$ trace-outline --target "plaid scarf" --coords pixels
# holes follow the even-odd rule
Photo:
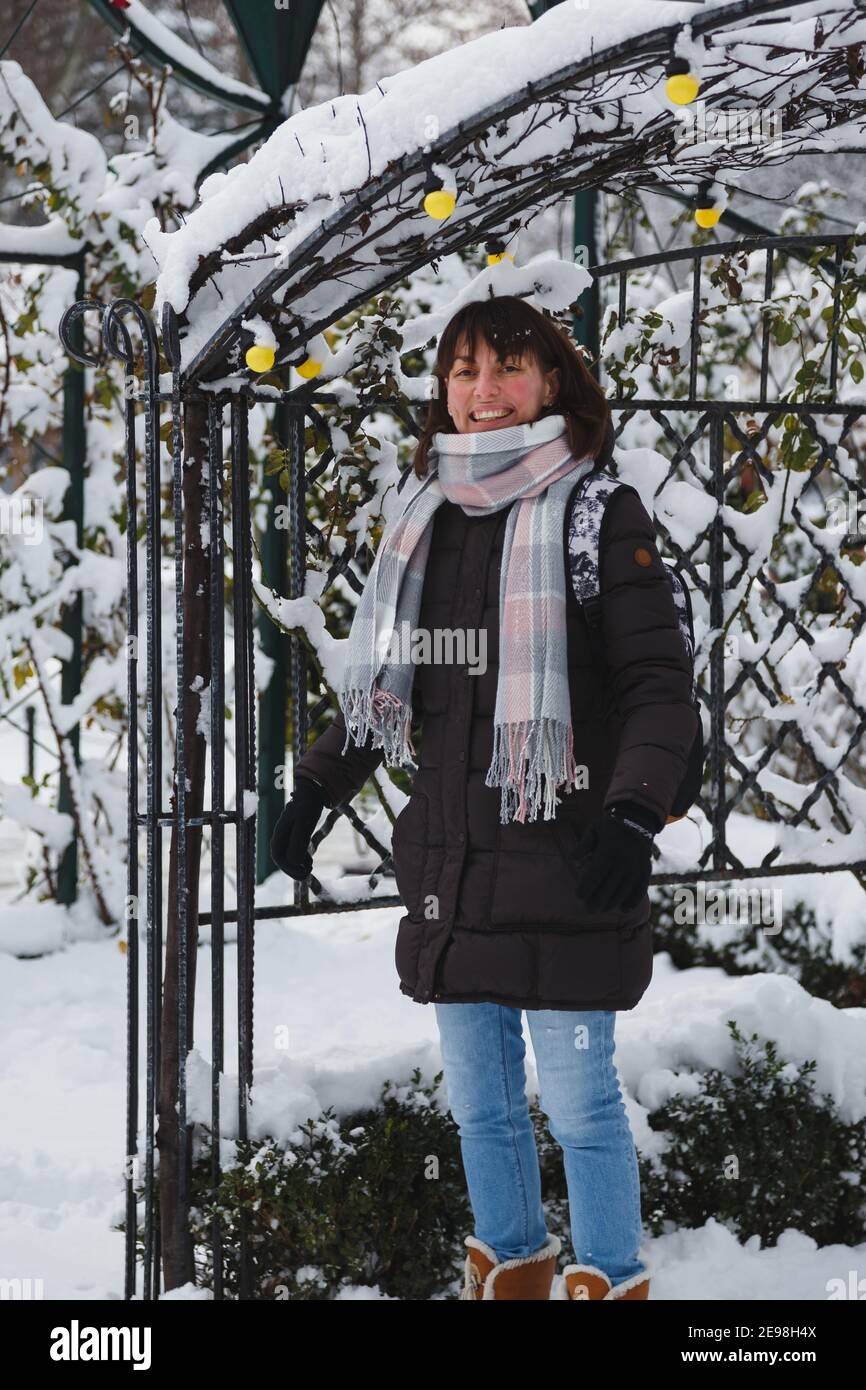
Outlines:
[[[347,638],[347,656],[338,696],[347,726],[346,751],[352,738],[362,748],[371,729],[374,748],[384,747],[386,764],[415,767],[410,734],[415,663],[386,659],[395,630],[415,632],[436,510],[445,499],[457,504],[470,516],[488,515],[517,501],[506,521],[499,590],[499,669],[494,721],[494,750],[485,785],[501,787],[500,822],[536,820],[543,796],[544,819],[552,819],[558,802],[556,787],[576,785],[567,665],[564,512],[571,487],[594,466],[591,455],[577,462],[570,451],[564,415],[554,414],[514,427],[464,433],[433,435],[429,470],[382,537]]]

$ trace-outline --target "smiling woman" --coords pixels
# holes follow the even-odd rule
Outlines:
[[[438,387],[415,452],[414,469],[419,478],[428,472],[428,454],[435,434],[480,432],[529,424],[555,412],[565,417],[568,442],[574,459],[597,455],[603,447],[610,415],[604,392],[587,369],[573,342],[557,325],[520,297],[508,295],[468,302],[452,318],[441,335],[433,371]]]
[[[339,691],[339,716],[295,766],[297,809],[285,808],[272,850],[290,873],[308,873],[306,846],[324,800],[334,808],[351,797],[381,762],[414,767],[411,795],[393,827],[392,856],[405,913],[398,921],[394,954],[402,994],[435,1008],[452,1115],[456,1118],[476,1229],[469,1237],[464,1298],[548,1299],[560,1240],[546,1232],[537,1154],[525,1094],[521,1013],[528,1012],[544,1110],[564,1151],[576,1264],[564,1269],[563,1298],[646,1299],[650,1282],[642,1253],[638,1167],[613,1061],[615,1013],[636,1007],[653,975],[649,884],[653,840],[670,810],[695,733],[690,666],[654,528],[635,490],[611,477],[599,542],[601,646],[597,648],[576,595],[570,557],[599,501],[583,503],[582,484],[610,461],[614,434],[607,401],[565,330],[523,300],[507,296],[465,304],[443,330],[434,370],[439,383],[414,460],[418,479],[384,533],[353,619]],[[381,643],[405,623],[411,632],[483,633],[486,668],[476,675],[463,663],[381,658]],[[417,767],[408,757],[416,725],[424,731]]]

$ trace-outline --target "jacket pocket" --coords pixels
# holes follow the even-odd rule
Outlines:
[[[410,916],[417,917],[422,899],[422,891],[427,855],[427,837],[428,805],[426,795],[413,789],[408,801],[397,817],[392,830],[391,850],[396,886]]]
[[[572,930],[580,926],[581,904],[576,889],[573,842],[566,849],[559,833],[561,828],[559,820],[542,822],[497,824],[489,913],[489,927],[494,930],[546,931],[552,929]]]

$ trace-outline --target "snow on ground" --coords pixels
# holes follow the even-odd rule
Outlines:
[[[124,1214],[126,958],[81,903],[73,909],[15,902],[23,887],[22,868],[38,837],[0,816],[0,1114],[6,1117],[0,1149],[0,1277],[42,1279],[46,1299],[123,1299],[123,1235],[110,1229]],[[441,1068],[435,1013],[400,994],[393,956],[398,908],[260,921],[255,933],[255,1082],[249,1132],[287,1140],[296,1126],[331,1104],[339,1114],[377,1102],[384,1079],[407,1084],[416,1066],[427,1084]],[[632,1131],[641,1152],[650,1153],[661,1143],[645,1119],[679,1084],[676,1073],[732,1064],[733,1053],[726,1020],[736,1016],[742,1031],[776,1039],[781,1055],[794,1062],[817,1058],[816,1090],[829,1091],[846,1119],[866,1111],[866,1009],[837,1010],[780,975],[731,978],[718,969],[675,970],[667,953],[657,953],[652,984],[637,1009],[617,1017],[617,1064]],[[702,1230],[683,1230],[645,1243],[654,1271],[654,1299],[826,1299],[826,1283],[863,1264],[866,1246],[817,1249],[810,1237],[791,1231],[772,1250],[761,1251],[711,1220]],[[863,938],[866,899],[853,877],[845,873],[767,879],[787,910],[800,898],[814,908],[820,927],[831,925],[835,952],[843,959],[851,942]],[[198,957],[195,1050],[189,1065],[189,1113],[209,1121],[210,931],[204,927]],[[226,1074],[223,1087],[223,1160],[230,1159],[237,1069],[234,925],[226,924]],[[361,843],[343,820],[315,855],[315,874],[333,887],[341,865],[361,862]],[[671,867],[693,860],[707,830],[683,821],[661,835]],[[762,855],[771,843],[760,823],[734,816],[731,841],[739,855]],[[0,736],[4,776],[12,782],[24,772],[22,736],[7,727]],[[256,891],[259,906],[292,901],[292,883],[276,872]],[[234,851],[231,834],[226,836],[226,902],[233,901]],[[538,1093],[533,1049],[526,1029],[528,1090]],[[383,1298],[377,1288],[344,1290],[343,1299]],[[209,863],[204,857],[202,904],[208,903]],[[201,1298],[203,1290],[174,1290],[173,1298]],[[26,949],[46,952],[34,960],[14,955]]]
[[[46,1299],[120,1299],[123,1295],[123,1236],[110,1228],[123,1214],[126,957],[75,909],[65,917],[66,945],[35,960],[4,954],[0,982],[0,1111],[8,1118],[0,1151],[0,1277],[41,1278]],[[256,929],[255,1002],[255,1078],[250,1132],[287,1138],[298,1124],[330,1104],[342,1113],[377,1101],[382,1081],[408,1082],[416,1066],[427,1083],[441,1067],[434,1010],[400,994],[392,955],[399,909],[262,921]],[[674,970],[666,953],[659,953],[651,986],[637,1010],[617,1015],[617,1057],[629,1118],[639,1148],[649,1152],[660,1140],[646,1126],[646,1114],[678,1086],[675,1073],[730,1063],[733,1055],[725,1020],[735,1015],[744,1031],[774,1038],[790,1062],[818,1058],[816,1088],[831,1091],[842,1113],[852,1119],[866,1110],[866,1009],[839,1010],[806,994],[792,979],[774,975],[733,978],[716,969]],[[866,1246],[817,1249],[812,1239],[790,1230],[772,1250],[759,1251],[756,1237],[743,1245],[714,1220],[700,1230],[681,1230],[645,1244],[654,1269],[654,1299],[826,1300],[828,1279],[846,1278],[866,1258]],[[207,1118],[210,1035],[210,947],[203,929],[197,976],[196,1051],[190,1066],[191,1110]],[[863,917],[862,890],[848,874],[798,878],[797,894],[845,919]],[[235,945],[226,944],[226,1029],[225,1134],[231,1131],[237,1056],[233,1013]],[[275,872],[257,893],[259,903],[288,901],[287,881]],[[528,1090],[537,1091],[534,1057],[527,1030]],[[43,914],[54,920],[57,907],[27,908],[37,931]],[[377,1289],[346,1290],[346,1298],[378,1298]],[[334,856],[355,853],[349,831]],[[0,909],[0,929],[10,921],[10,909]]]

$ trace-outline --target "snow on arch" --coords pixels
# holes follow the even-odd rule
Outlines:
[[[379,81],[365,95],[347,95],[296,113],[281,125],[248,163],[205,183],[200,204],[178,231],[162,232],[153,218],[142,233],[159,265],[155,314],[168,302],[180,316],[183,373],[193,380],[243,369],[241,320],[263,313],[280,343],[276,362],[295,356],[311,336],[347,311],[431,259],[520,224],[521,220],[604,176],[606,187],[671,184],[693,191],[707,177],[807,153],[866,148],[866,119],[853,54],[866,44],[866,15],[844,0],[706,0],[700,7],[671,0],[622,0],[600,15],[596,7],[556,6],[530,25],[504,28]],[[683,140],[683,125],[664,95],[665,62],[675,51],[700,75],[707,106],[784,107],[791,124],[772,145],[739,145],[735,139]],[[422,209],[425,159],[457,178],[458,204],[445,222],[434,222]]]

